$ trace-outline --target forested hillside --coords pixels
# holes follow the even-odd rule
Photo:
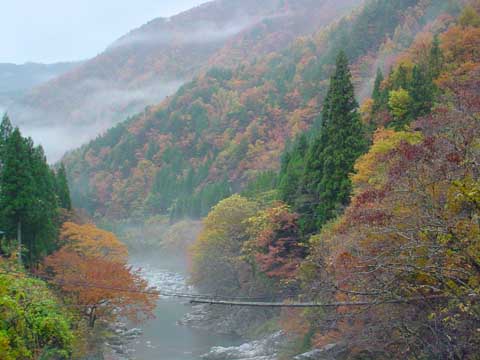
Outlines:
[[[450,1],[416,1],[376,0],[371,1],[340,21],[309,36],[299,38],[286,50],[269,54],[235,68],[214,67],[185,85],[173,96],[160,105],[149,107],[146,112],[122,123],[82,148],[68,155],[65,160],[72,183],[73,197],[78,205],[101,217],[113,219],[142,219],[151,215],[166,214],[175,219],[186,216],[199,217],[207,214],[211,206],[266,171],[279,169],[281,155],[287,143],[306,130],[319,125],[321,108],[337,53],[342,48],[353,65],[353,75],[358,98],[364,98],[373,85],[371,80],[378,67],[388,69],[401,51],[409,47],[419,33],[439,31],[449,26],[458,7]]]
[[[410,47],[399,56],[386,76],[379,69],[371,96],[360,107],[355,98],[350,68],[344,51],[338,54],[321,115],[322,121],[317,129],[302,134],[284,154],[281,169],[269,184],[262,181],[251,184],[242,195],[234,195],[216,205],[204,220],[204,228],[191,250],[191,279],[199,288],[217,295],[275,299],[287,305],[293,300],[324,305],[305,310],[289,308],[272,316],[293,340],[283,349],[281,358],[290,359],[297,354],[316,347],[319,358],[354,359],[477,359],[480,337],[478,332],[480,287],[479,169],[480,109],[480,3],[476,1],[462,9],[461,14],[447,26],[420,33]]]
[[[68,139],[61,150],[65,151],[81,145],[130,115],[142,111],[145,106],[157,103],[175,92],[181,85],[212,64],[237,67],[241,63],[270,52],[283,49],[298,36],[310,33],[348,11],[362,0],[286,1],[282,0],[252,1],[221,0],[208,3],[170,18],[157,18],[129,33],[115,42],[102,53],[66,74],[36,88],[9,108],[9,112],[18,124],[41,131],[44,126],[53,126]]]
[[[32,139],[23,137],[18,128],[13,128],[9,119],[5,114],[0,125],[0,230],[0,355],[1,360],[66,359],[89,357],[103,352],[102,343],[110,333],[108,329],[109,324],[121,317],[134,321],[151,317],[157,296],[155,292],[139,274],[127,264],[128,256],[127,248],[111,233],[98,229],[92,224],[85,224],[72,208],[65,168],[61,165],[55,170],[48,165],[42,147],[34,145]]]
[[[252,1],[217,0],[167,20],[157,19],[124,37],[97,58],[39,90],[29,99],[70,114],[63,121],[94,121],[110,114],[126,114],[145,102],[159,99],[157,90],[167,82],[185,81],[175,94],[116,125],[81,148],[66,154],[61,163],[49,167],[44,151],[12,124],[6,114],[0,125],[0,359],[108,359],[108,348],[123,358],[143,351],[206,359],[418,359],[475,360],[479,357],[480,329],[480,0],[348,0]],[[168,343],[179,326],[201,327],[207,335],[207,355],[202,348],[203,337],[190,337],[180,346]],[[104,89],[130,93],[110,109],[89,102]],[[256,340],[238,347],[229,345],[212,347],[213,332]],[[162,326],[144,326],[144,338],[137,339],[140,329],[128,329],[128,324],[153,318],[158,313]],[[137,259],[129,256],[128,245],[146,259],[147,271],[133,267]],[[177,255],[189,278],[165,266],[176,260]],[[131,98],[132,91],[149,88],[157,95]],[[183,317],[186,299],[202,304]],[[156,341],[147,340],[149,330],[155,332]],[[54,124],[56,116],[44,118]]]

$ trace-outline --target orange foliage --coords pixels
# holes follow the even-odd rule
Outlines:
[[[441,36],[441,47],[445,55],[446,61],[453,69],[456,64],[470,62],[480,62],[480,28],[469,27],[465,28],[458,26],[451,27],[451,28]]]
[[[96,228],[93,224],[79,225],[70,222],[64,224],[61,231],[61,238],[65,244],[60,250],[47,257],[44,261],[43,272],[52,276],[52,282],[60,288],[74,303],[80,307],[87,318],[90,326],[94,326],[97,319],[112,320],[118,317],[126,317],[134,321],[138,321],[152,317],[158,295],[154,289],[149,287],[147,281],[142,278],[139,273],[127,265],[127,249],[112,233]]]
[[[113,233],[99,229],[95,225],[91,224],[80,225],[71,222],[67,222],[62,227],[60,235],[60,238],[65,244],[63,248],[71,252],[74,252],[85,257],[100,257],[106,260],[117,262],[126,262],[128,254],[127,247],[119,241]]]

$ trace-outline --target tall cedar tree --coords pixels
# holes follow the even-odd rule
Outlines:
[[[358,111],[358,104],[355,98],[348,61],[346,54],[342,51],[338,56],[336,62],[336,70],[331,79],[330,86],[324,104],[322,115],[323,124],[320,134],[312,143],[307,153],[303,183],[304,201],[306,210],[303,214],[301,222],[305,234],[309,234],[317,231],[329,220],[335,217],[348,204],[352,187],[349,175],[353,172],[356,159],[367,150],[367,143],[363,126]]]
[[[56,187],[59,204],[60,207],[64,209],[71,210],[72,208],[70,193],[68,183],[65,166],[62,162],[56,174]]]
[[[30,169],[34,182],[34,206],[31,208],[26,228],[24,234],[27,251],[27,259],[32,266],[39,260],[56,249],[56,241],[58,234],[58,229],[59,225],[58,220],[58,196],[56,192],[56,183],[55,174],[48,164],[42,146],[35,147],[32,140],[28,139],[30,154]]]
[[[0,179],[0,222],[1,230],[5,232],[8,240],[19,239],[20,234],[24,251],[22,258],[31,266],[35,265],[41,258],[55,250],[58,231],[58,214],[59,202],[63,201],[68,205],[69,193],[65,175],[62,180],[62,192],[59,193],[55,176],[48,164],[42,147],[35,147],[31,138],[23,138],[18,128],[13,130],[8,117],[4,116],[0,129],[0,162],[1,166]],[[10,242],[10,246],[14,244]]]
[[[9,239],[16,238],[18,229],[25,228],[25,224],[35,203],[34,196],[35,188],[30,166],[30,153],[27,142],[21,135],[19,130],[16,128],[6,140],[2,156],[2,167],[0,187],[0,194],[2,230],[5,231]]]

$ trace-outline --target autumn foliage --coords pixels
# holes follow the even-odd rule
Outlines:
[[[252,240],[246,243],[244,247],[244,252],[252,253],[260,270],[270,277],[280,280],[295,279],[299,266],[305,254],[305,248],[299,243],[300,231],[298,223],[298,215],[292,212],[287,205],[280,203],[276,205],[260,212],[255,216],[248,220]]]
[[[203,258],[223,262],[234,269],[238,293],[247,289],[245,278],[253,288],[267,284],[276,300],[314,301],[329,305],[318,309],[283,311],[280,322],[282,327],[302,342],[299,351],[314,347],[333,347],[341,350],[343,359],[477,359],[480,342],[479,324],[480,274],[480,206],[479,163],[480,62],[477,21],[480,8],[477,1],[474,6],[464,8],[459,17],[441,16],[413,40],[411,48],[392,61],[392,69],[386,78],[379,70],[372,97],[362,108],[363,123],[369,127],[372,142],[369,151],[358,158],[348,178],[352,186],[351,195],[327,222],[316,223],[307,238],[297,223],[306,214],[319,221],[321,213],[312,213],[302,202],[322,204],[323,198],[305,198],[305,175],[313,177],[339,167],[341,162],[328,159],[319,163],[317,174],[302,163],[312,137],[307,134],[300,136],[285,153],[280,174],[287,174],[277,183],[284,200],[296,205],[294,213],[286,204],[266,200],[260,192],[246,192],[248,199],[234,196],[220,203],[207,218],[207,226],[195,245]],[[347,147],[340,149],[328,147],[330,158],[341,157],[342,151],[354,151]],[[218,274],[212,274],[211,288],[215,289]],[[317,186],[310,192],[317,196],[323,187]],[[225,244],[235,244],[231,253],[226,251]],[[318,154],[310,151],[313,160],[320,160]],[[350,111],[338,107],[339,116]],[[328,140],[320,137],[315,140],[322,145]],[[325,123],[318,125],[320,132],[325,131]]]
[[[80,225],[72,223],[64,223],[60,236],[65,245],[58,251],[48,257],[44,261],[44,273],[52,277],[52,283],[56,284],[74,304],[79,306],[88,320],[89,324],[92,328],[98,319],[109,320],[121,317],[126,317],[136,321],[151,317],[158,296],[155,290],[149,287],[147,281],[141,277],[139,273],[127,264],[127,251],[125,246],[111,233],[97,228],[92,224]]]
[[[310,257],[301,267],[307,294],[321,301],[367,302],[373,305],[365,308],[338,307],[329,314],[317,317],[311,323],[315,331],[312,342],[320,347],[334,340],[345,342],[352,356],[415,358],[476,359],[480,343],[478,332],[479,314],[478,299],[480,295],[479,206],[478,140],[480,136],[479,117],[479,82],[480,60],[475,43],[479,36],[471,36],[479,29],[472,26],[452,26],[440,36],[441,48],[446,60],[435,82],[438,87],[437,104],[429,114],[418,119],[403,131],[379,128],[376,132],[371,150],[357,161],[352,202],[343,215],[310,240]],[[317,320],[334,317],[335,323]]]
[[[252,49],[267,39],[276,45],[285,34],[284,21],[294,16],[293,24],[308,26],[307,18],[316,21],[331,20],[332,9],[339,10],[339,3],[330,0],[318,2],[313,1],[289,2],[286,18],[278,17],[267,26],[261,25],[257,35],[237,38],[248,50],[229,44],[228,49],[238,51],[241,57],[254,53],[258,59],[238,67],[220,66],[222,62],[213,61],[216,66],[198,76],[161,104],[149,107],[146,111],[115,127],[86,146],[68,155],[65,159],[68,171],[73,180],[73,198],[79,207],[83,207],[103,218],[120,219],[132,218],[136,220],[159,213],[170,215],[175,221],[184,217],[199,218],[206,216],[213,205],[227,197],[266,170],[278,171],[281,155],[289,141],[313,126],[317,125],[338,51],[344,49],[352,65],[353,82],[356,88],[368,89],[371,76],[376,70],[377,59],[389,66],[399,53],[408,47],[429,17],[442,11],[435,2],[407,0],[375,1],[341,22],[290,42],[286,51],[276,51],[277,46],[269,47],[269,53],[262,57]],[[347,9],[351,1],[341,0],[342,6]],[[266,35],[279,26],[271,38]],[[438,26],[450,23],[448,18]],[[255,7],[265,6],[259,3]]]

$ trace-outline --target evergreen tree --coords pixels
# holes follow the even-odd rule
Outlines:
[[[436,35],[433,40],[431,49],[429,57],[429,63],[428,65],[430,74],[429,74],[431,79],[437,79],[440,74],[442,70],[444,61],[444,56],[442,51],[440,47],[440,43],[438,35]]]
[[[407,90],[409,86],[409,83],[408,72],[404,65],[402,64],[401,64],[394,73],[391,77],[392,79],[393,77],[393,90],[403,89]]]
[[[34,202],[25,223],[24,232],[25,244],[27,251],[26,258],[30,265],[34,264],[42,258],[55,250],[59,224],[58,223],[58,200],[55,174],[48,164],[42,146],[34,147],[33,140],[29,139],[27,141],[29,147],[30,157],[30,170],[34,183]]]
[[[43,257],[55,249],[58,228],[59,224],[57,223],[58,207],[55,182],[55,175],[48,165],[42,147],[35,147],[31,139],[23,138],[18,128],[14,130],[7,136],[10,131],[9,122],[4,118],[0,131],[2,138],[7,140],[3,142],[1,156],[2,170],[0,176],[0,225],[9,240],[16,239],[24,250],[22,257],[31,267]]]
[[[377,102],[379,102],[381,97],[381,85],[384,80],[384,77],[382,72],[380,68],[378,68],[375,80],[374,87],[372,95],[372,99]]]
[[[6,142],[12,133],[13,132],[13,128],[10,120],[7,114],[4,114],[0,126],[0,145],[3,146]]]
[[[381,86],[384,80],[384,76],[380,68],[378,68],[373,90],[372,97],[373,102],[374,100],[373,107],[373,112],[376,112],[383,108],[387,107],[388,97],[388,91],[382,88]]]
[[[58,197],[59,202],[59,206],[64,209],[71,210],[72,207],[70,193],[69,189],[67,176],[65,167],[62,162],[56,174],[56,193]]]
[[[307,152],[302,192],[305,194],[304,203],[306,209],[303,213],[302,222],[303,231],[307,234],[317,231],[329,220],[335,217],[343,207],[348,204],[352,186],[348,175],[353,172],[356,159],[367,150],[367,144],[362,123],[358,111],[358,104],[354,95],[354,87],[351,80],[351,75],[346,55],[343,51],[337,56],[336,70],[331,79],[330,86],[325,100],[322,114],[323,124],[320,135],[314,140]]]
[[[279,184],[280,198],[287,203],[294,206],[297,200],[298,191],[304,171],[305,163],[305,158],[308,148],[307,134],[302,134],[296,141],[292,149],[286,152],[282,160],[282,164],[279,179],[280,177]]]
[[[2,227],[6,232],[9,239],[16,239],[21,242],[23,230],[28,219],[35,204],[35,185],[30,166],[30,155],[27,141],[22,136],[17,127],[8,138],[4,146],[1,177],[0,190],[1,215]]]
[[[434,89],[434,85],[432,79],[428,74],[427,69],[422,68],[416,64],[413,69],[412,76],[412,80],[409,91],[412,101],[412,108],[410,112],[412,118],[416,118],[420,116],[423,116],[429,113],[433,105]]]
[[[3,116],[2,121],[0,125],[0,174],[3,168],[4,154],[4,153],[6,146],[7,141],[11,135],[13,131],[13,128],[9,118],[6,112]]]

